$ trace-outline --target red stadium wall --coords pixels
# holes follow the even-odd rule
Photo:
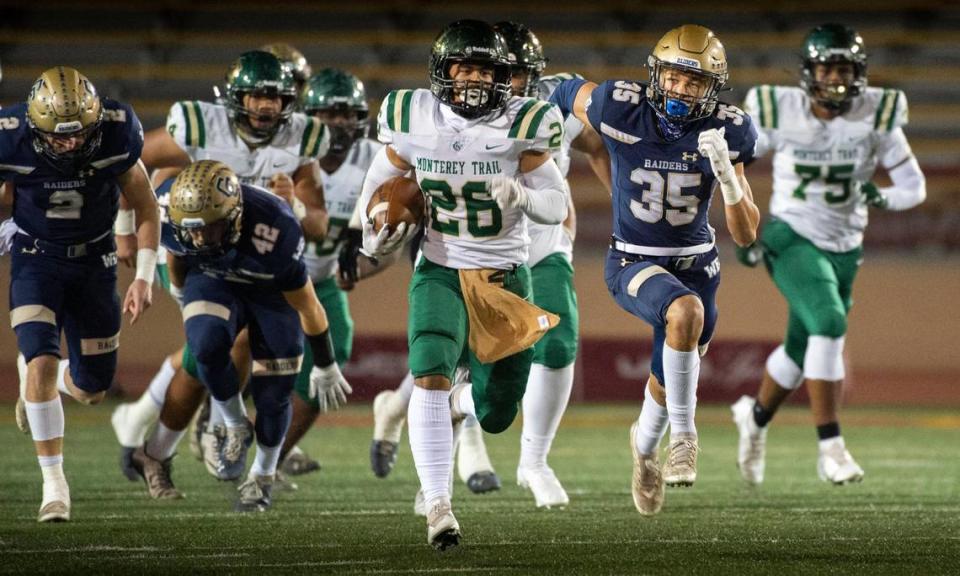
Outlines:
[[[890,257],[871,259],[869,252],[855,287],[848,339],[849,402],[862,403],[960,405],[960,357],[956,345],[960,331],[960,268],[954,259]],[[766,354],[780,339],[786,314],[785,304],[763,271],[747,269],[734,262],[730,248],[723,248],[723,278],[719,295],[720,317],[716,337],[704,361],[700,391],[702,401],[728,401],[755,390]],[[582,340],[574,398],[582,401],[640,400],[650,352],[650,332],[641,322],[615,307],[602,281],[601,250],[576,255],[576,280],[580,307]],[[363,283],[349,295],[357,332],[353,364],[347,370],[359,398],[370,398],[380,388],[396,385],[405,372],[406,285],[411,271],[407,265],[399,265]],[[136,392],[143,388],[165,354],[177,348],[182,338],[179,313],[170,298],[157,292],[154,307],[138,325],[122,327],[119,384],[125,391]],[[11,329],[0,329],[0,400],[10,400],[16,396],[15,339]],[[0,293],[8,293],[9,259],[0,259]],[[9,327],[7,306],[1,306],[0,323]],[[129,283],[130,271],[121,272],[121,290]]]

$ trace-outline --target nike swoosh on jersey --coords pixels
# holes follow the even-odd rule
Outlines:
[[[498,148],[500,148],[504,146],[504,144],[500,144],[490,145],[489,144],[485,146],[486,151],[487,150],[492,150]]]

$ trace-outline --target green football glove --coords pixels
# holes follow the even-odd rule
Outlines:
[[[742,264],[752,268],[757,266],[763,259],[763,248],[755,242],[745,247],[736,246],[735,249],[737,260]]]
[[[871,182],[864,182],[861,186],[861,190],[865,198],[865,202],[867,205],[883,209],[887,208],[887,199],[879,190],[876,185]]]

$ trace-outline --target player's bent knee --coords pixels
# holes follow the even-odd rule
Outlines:
[[[788,354],[784,345],[780,345],[767,359],[765,368],[767,372],[777,385],[788,390],[793,390],[799,387],[803,380],[803,373],[802,369]]]
[[[485,432],[495,434],[500,433],[508,429],[515,419],[519,411],[519,403],[515,401],[512,403],[499,404],[491,403],[484,410],[478,409],[477,418],[482,428]]]
[[[666,314],[667,330],[678,332],[680,337],[684,339],[698,338],[702,332],[704,321],[704,308],[700,298],[692,294],[688,294],[675,299],[669,306]]]
[[[187,343],[197,363],[208,365],[218,365],[230,358],[230,352],[233,343],[226,325],[218,321],[197,320],[192,320],[187,329]]]
[[[556,336],[551,333],[559,329],[559,326],[550,331],[535,347],[535,354],[533,362],[555,370],[566,367],[575,361],[577,352],[577,344],[576,335],[562,332]]]
[[[847,320],[846,315],[842,310],[836,309],[826,309],[817,312],[817,316],[811,329],[810,334],[832,338],[839,338],[845,335],[847,328]]]
[[[843,380],[845,373],[842,352],[843,354],[844,338],[832,338],[821,336],[809,336],[806,354],[804,359],[803,374],[804,378],[809,379],[830,381],[834,382]]]

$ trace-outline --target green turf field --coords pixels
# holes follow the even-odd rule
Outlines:
[[[635,513],[629,490],[631,466],[626,433],[636,410],[623,406],[576,406],[568,413],[550,461],[572,497],[569,510],[536,510],[531,496],[515,485],[519,422],[500,437],[487,437],[491,456],[505,482],[502,492],[473,496],[458,482],[453,503],[464,534],[464,545],[453,552],[437,553],[425,543],[425,521],[411,512],[417,482],[405,436],[397,469],[388,479],[376,479],[368,469],[369,408],[350,407],[334,427],[318,427],[308,437],[304,449],[323,460],[323,471],[298,478],[300,492],[277,494],[273,510],[255,516],[232,513],[233,486],[212,480],[183,445],[173,475],[187,499],[174,502],[150,502],[143,485],[126,481],[118,472],[116,446],[108,421],[111,407],[81,408],[67,401],[66,469],[73,496],[72,523],[40,526],[34,521],[40,500],[40,477],[31,442],[15,429],[12,406],[0,406],[0,573],[274,573],[399,574],[424,573],[497,574],[939,574],[960,574],[960,416],[948,411],[858,409],[847,412],[845,434],[850,448],[867,473],[863,484],[840,488],[817,480],[815,435],[803,410],[790,409],[778,416],[770,433],[767,481],[759,490],[742,486],[735,465],[736,437],[726,407],[700,407],[699,416],[702,453],[697,484],[691,489],[670,489],[661,515],[647,519]]]

